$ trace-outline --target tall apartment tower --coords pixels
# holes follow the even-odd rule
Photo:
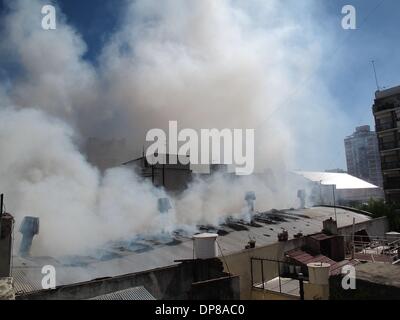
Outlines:
[[[376,126],[376,130],[378,137],[382,171],[383,175],[383,185],[386,201],[393,202],[400,202],[400,128],[399,124],[400,114],[400,86],[375,92],[375,101],[373,106],[373,110]]]
[[[356,128],[355,132],[350,136],[346,137],[345,142],[345,147],[348,173],[359,178],[367,181],[375,185],[382,187],[383,183],[382,178],[379,150],[377,136],[375,132],[370,130],[370,126],[367,125]]]

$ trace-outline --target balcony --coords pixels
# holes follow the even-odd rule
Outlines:
[[[397,128],[397,122],[393,121],[393,122],[384,123],[377,125],[376,126],[376,132],[379,132],[391,129]]]
[[[389,142],[383,143],[380,144],[380,149],[381,151],[385,151],[395,149],[400,147],[398,142],[394,141],[393,142]]]
[[[383,162],[382,165],[382,170],[387,170],[400,169],[400,161],[396,161],[394,162]]]
[[[395,109],[396,107],[400,107],[392,103],[385,103],[387,104],[379,105],[374,105],[373,107],[373,111],[374,113],[382,111],[387,110]]]

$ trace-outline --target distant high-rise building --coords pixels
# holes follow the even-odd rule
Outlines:
[[[400,114],[400,86],[376,92],[375,97],[375,101],[373,107],[373,113],[375,118],[376,130],[378,137],[382,171],[383,175],[383,184],[386,200],[392,202],[400,202],[400,128],[399,124]]]
[[[379,152],[378,141],[376,133],[370,130],[370,126],[367,125],[356,128],[355,132],[350,136],[346,137],[345,141],[345,145],[347,165],[347,169],[349,174],[381,187],[383,185]]]

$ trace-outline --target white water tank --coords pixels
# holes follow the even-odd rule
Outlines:
[[[202,233],[204,234],[198,234],[193,236],[195,258],[198,259],[209,259],[217,257],[217,245],[216,240],[218,236],[218,234],[206,233]]]
[[[316,262],[307,264],[309,275],[309,282],[313,284],[322,285],[328,285],[329,283],[329,275],[330,267],[331,265],[327,263]]]

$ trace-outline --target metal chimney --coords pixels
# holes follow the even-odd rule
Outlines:
[[[306,191],[303,189],[299,189],[297,193],[297,197],[299,198],[300,202],[300,209],[304,209],[306,204]]]
[[[254,213],[255,208],[255,204],[256,196],[254,191],[247,191],[245,197],[245,201],[247,202],[248,210],[249,208],[249,213]]]
[[[33,239],[35,235],[39,234],[39,218],[35,217],[24,217],[19,230],[21,234],[22,232],[23,238],[20,247],[19,252],[20,256],[25,257],[30,255],[30,251],[32,244]]]
[[[170,202],[168,198],[159,198],[158,201],[158,211],[162,214],[166,214],[172,207]]]

